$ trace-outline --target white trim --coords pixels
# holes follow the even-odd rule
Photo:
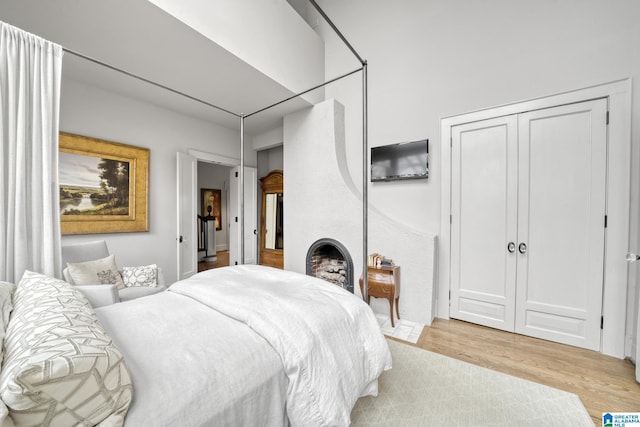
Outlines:
[[[240,165],[240,159],[233,158],[215,154],[192,149],[187,150],[188,154],[200,161],[232,167]]]
[[[608,158],[607,207],[608,223],[605,252],[605,266],[603,312],[605,320],[602,335],[601,353],[623,359],[631,349],[625,347],[627,292],[630,283],[627,263],[625,257],[629,247],[630,230],[631,170],[631,79],[624,79],[608,83],[577,90],[449,117],[441,118],[441,212],[438,291],[436,304],[438,317],[449,318],[450,261],[451,165],[451,126],[512,114],[560,105],[600,98],[608,98],[610,119],[608,131]]]

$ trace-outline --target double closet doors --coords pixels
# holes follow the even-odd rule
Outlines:
[[[451,202],[451,280],[450,317],[518,333],[595,350],[600,349],[606,209],[607,100],[602,99],[532,111],[452,127]]]

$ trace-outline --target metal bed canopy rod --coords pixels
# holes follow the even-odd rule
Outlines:
[[[228,110],[224,108],[172,88],[140,76],[91,57],[70,49],[63,47],[63,51],[97,64],[139,80],[179,95],[216,109],[240,118],[241,115]]]
[[[354,48],[331,20],[322,9],[316,2],[315,0],[309,0],[309,1],[327,23],[350,50],[362,65],[364,66],[366,62],[357,52]]]
[[[368,62],[362,58],[321,8],[314,0],[308,0],[320,14],[327,23],[343,42],[351,51],[363,66],[303,91],[295,94],[249,114],[236,113],[227,109],[170,87],[138,75],[100,60],[65,47],[63,47],[63,51],[84,59],[112,70],[179,95],[221,111],[239,118],[247,118],[308,93],[363,70]]]
[[[247,118],[289,101],[303,95],[342,79],[363,70],[363,67],[358,68],[301,92],[297,93],[279,101],[246,115],[233,112],[229,110],[201,99],[138,75],[107,63],[65,47],[63,47],[63,51],[120,73],[136,79],[179,95],[239,118],[243,117]]]
[[[260,109],[250,114],[244,115],[244,118],[247,118],[289,101],[296,98],[337,81],[363,70],[363,66],[359,68],[354,70],[346,73],[342,75],[329,80],[321,84],[315,86],[306,90],[295,94],[287,98],[282,100]]]
[[[363,296],[366,300],[368,293],[368,280],[366,268],[368,260],[368,178],[367,174],[368,160],[368,90],[367,61],[362,58],[317,3],[313,0],[308,0],[312,5],[358,60],[362,67],[337,77],[280,101],[258,110],[248,115],[239,114],[196,97],[122,69],[71,49],[63,47],[63,51],[136,79],[184,97],[234,116],[240,119],[240,168],[239,172],[241,197],[240,216],[241,237],[244,235],[244,129],[244,122],[245,118],[262,112],[312,91],[349,76],[362,70],[363,110],[363,241]],[[244,238],[240,238],[241,263],[244,263]]]

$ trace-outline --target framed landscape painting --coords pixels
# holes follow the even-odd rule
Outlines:
[[[148,188],[149,154],[148,149],[72,134],[61,132],[59,136],[59,173],[60,213],[62,234],[88,234],[148,231]]]

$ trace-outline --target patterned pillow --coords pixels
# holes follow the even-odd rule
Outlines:
[[[0,349],[3,349],[3,343],[7,326],[9,322],[11,312],[13,307],[12,302],[12,297],[15,286],[14,284],[7,282],[0,281]],[[0,365],[2,361],[4,354],[0,351]],[[1,406],[0,408],[0,421],[1,419]]]
[[[112,254],[105,258],[92,261],[77,263],[67,263],[68,271],[75,285],[111,284],[116,284],[118,289],[124,288],[124,284],[121,275],[115,262],[115,255]]]
[[[146,266],[130,267],[123,267],[122,272],[122,276],[125,287],[157,287],[157,279],[158,273],[156,264]]]
[[[113,426],[122,425],[132,397],[132,387],[130,377],[121,354],[100,324],[90,304],[81,292],[66,282],[27,271],[14,292],[14,305],[5,340],[5,359],[0,376],[0,394],[16,426],[37,425],[61,426],[80,425],[95,425],[102,422]]]
[[[10,417],[8,409],[4,403],[0,401],[0,426],[5,427],[14,427],[14,425],[13,421]]]

